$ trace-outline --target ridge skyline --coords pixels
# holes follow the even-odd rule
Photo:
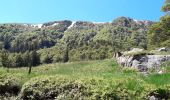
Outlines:
[[[125,16],[122,16],[114,18],[112,20],[108,21],[98,21],[84,20],[79,20],[65,19],[61,19],[57,20],[56,18],[56,20],[52,20],[41,22],[38,23],[38,22],[33,23],[35,22],[0,22],[0,24],[36,24],[34,25],[38,24],[42,24],[51,22],[60,21],[67,21],[76,22],[80,22],[78,21],[84,22],[97,23],[111,23],[115,20],[123,17],[127,18],[132,19],[135,21],[135,20],[138,21],[147,21],[158,22],[156,21],[145,19],[139,19]]]

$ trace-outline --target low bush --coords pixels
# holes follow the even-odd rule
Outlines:
[[[34,78],[24,84],[22,88],[21,92],[19,96],[19,99],[27,100],[34,99],[32,100],[36,100],[59,99],[66,99],[72,98],[72,99],[88,97],[89,93],[87,92],[87,88],[82,84],[79,82],[77,82],[68,78],[57,76],[50,76],[52,77],[42,76],[44,77],[40,77]]]
[[[116,100],[125,99],[139,99],[146,98],[149,94],[152,89],[146,90],[149,88],[145,88],[144,81],[132,78],[124,80],[111,80],[95,78],[91,79],[79,79],[75,80],[67,77],[55,76],[42,76],[40,77],[34,78],[24,84],[18,98],[20,100],[42,100],[55,99],[60,100],[67,99],[76,100],[80,99],[97,100],[113,100],[118,99]]]
[[[161,68],[165,70],[166,73],[169,73],[170,71],[170,61],[167,61],[161,64]]]
[[[166,100],[170,99],[170,91],[167,89],[163,89],[159,88],[155,90],[150,92],[149,95],[150,97],[153,96],[159,100]]]
[[[20,80],[22,80],[17,77],[11,74],[3,74],[5,75],[0,75],[0,95],[7,95],[5,94],[12,95],[17,95],[21,89],[21,84]]]

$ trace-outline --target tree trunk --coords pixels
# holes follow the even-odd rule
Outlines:
[[[32,67],[33,66],[29,65],[29,69],[28,73],[30,76],[32,68]]]

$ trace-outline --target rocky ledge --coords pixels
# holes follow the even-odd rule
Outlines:
[[[115,56],[118,63],[119,64],[124,67],[129,67],[136,68],[140,71],[142,72],[146,72],[150,69],[152,68],[156,69],[159,73],[163,73],[162,72],[160,69],[161,64],[164,62],[170,61],[170,54],[168,55],[159,55],[151,54],[147,54],[143,52],[145,50],[141,49],[135,48],[130,51],[126,52],[121,52],[123,53],[118,52]]]

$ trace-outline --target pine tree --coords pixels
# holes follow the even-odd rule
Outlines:
[[[44,63],[48,64],[53,62],[53,56],[47,55],[44,57],[43,63]]]
[[[16,59],[16,63],[15,61],[16,65],[16,67],[23,67],[24,66],[24,62],[22,57],[21,54],[18,54],[15,59]]]
[[[30,53],[31,52],[27,51],[23,54],[23,66],[27,66],[32,65],[28,63],[31,63]]]
[[[36,66],[40,64],[40,57],[38,53],[34,50],[34,51],[31,52],[31,62],[32,66]]]
[[[9,70],[9,66],[10,64],[8,51],[6,50],[2,50],[1,54],[1,58],[2,66],[7,68],[7,73]]]
[[[65,51],[63,59],[63,62],[68,62],[69,60],[69,51],[68,46],[67,44]]]

